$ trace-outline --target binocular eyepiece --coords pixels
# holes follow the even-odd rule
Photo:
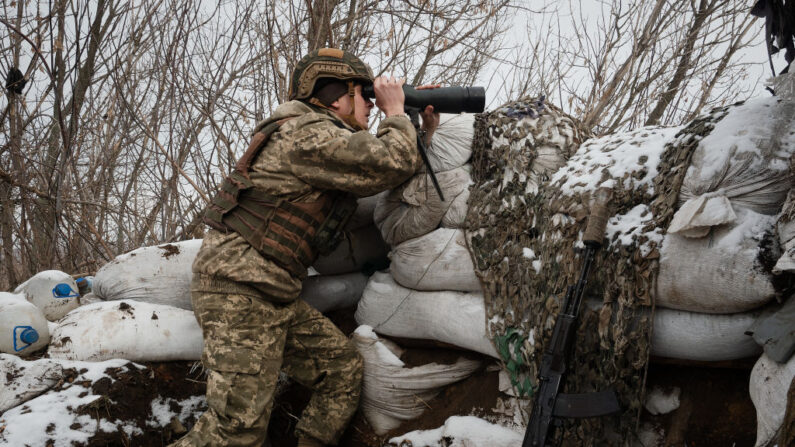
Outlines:
[[[435,113],[483,113],[485,106],[485,89],[481,87],[463,87],[459,86],[417,90],[412,85],[402,85],[405,96],[405,106],[424,110],[427,105],[433,105]],[[376,98],[373,85],[367,85],[362,88],[362,96],[366,98]]]

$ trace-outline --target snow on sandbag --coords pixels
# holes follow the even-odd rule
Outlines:
[[[131,300],[173,306],[192,311],[190,295],[190,283],[192,279],[191,267],[202,243],[200,239],[140,248],[117,257],[102,267],[96,274],[93,281],[93,294],[106,301]]]
[[[299,297],[311,305],[322,313],[348,308],[357,304],[369,279],[364,273],[357,272],[338,275],[317,275],[307,277],[303,282],[303,287]]]
[[[758,355],[761,349],[746,331],[761,314],[760,311],[721,315],[697,313],[661,308],[656,308],[654,312],[654,324],[652,334],[651,355],[682,360],[711,361],[724,361],[740,359]]]
[[[474,135],[474,128],[475,114],[441,114],[439,125],[432,137],[427,152],[428,160],[434,172],[445,171],[461,167],[470,160],[472,152],[472,143]]]
[[[733,222],[738,207],[745,207],[765,215],[777,215],[794,180],[790,170],[790,157],[795,151],[795,102],[771,97],[748,101],[744,104],[730,108],[728,112],[700,142],[692,157],[692,161],[681,188],[679,199],[681,206],[672,219],[668,232],[696,238],[705,236],[712,227]]]
[[[420,172],[399,187],[390,191],[379,199],[374,212],[374,220],[386,242],[391,246],[397,245],[407,240],[424,235],[437,228],[453,202],[468,186],[471,182],[471,177],[465,166],[447,171],[436,172],[436,177],[446,201],[441,201],[430,178],[426,172]]]
[[[473,416],[452,416],[446,420],[443,426],[432,430],[418,430],[395,437],[389,440],[390,445],[422,447],[438,446],[457,447],[478,447],[482,446],[495,447],[516,447],[522,444],[523,434],[510,428],[495,424]]]
[[[0,352],[12,354],[22,357],[29,355],[47,345],[50,339],[50,332],[48,326],[48,322],[41,309],[32,303],[27,301],[23,295],[0,292]]]
[[[792,385],[795,374],[795,357],[790,358],[786,364],[777,363],[763,354],[752,369],[749,388],[751,398],[755,406],[757,415],[757,435],[755,447],[769,446],[774,440],[782,426],[788,402],[787,401],[788,391]]]
[[[453,365],[444,365],[433,363],[411,368],[406,367],[399,357],[403,351],[396,345],[386,340],[380,340],[369,326],[361,326],[353,333],[353,342],[364,361],[364,371],[361,406],[367,420],[375,433],[381,435],[399,426],[402,422],[419,417],[427,407],[427,402],[438,394],[443,387],[464,379],[473,373],[480,365],[479,361],[460,358]]]
[[[312,266],[320,275],[336,275],[355,272],[367,272],[385,268],[388,261],[387,255],[389,250],[388,246],[384,241],[378,229],[373,225],[368,225],[352,231],[344,233],[344,238],[334,251],[329,254],[318,257]]]
[[[450,291],[427,292],[417,291],[405,288],[396,283],[388,273],[377,272],[370,278],[354,315],[358,324],[371,326],[376,332],[390,336],[436,340],[494,357],[499,359],[498,353],[486,334],[485,317],[485,309],[482,294]]]
[[[63,368],[58,362],[48,359],[40,359],[33,361],[25,361],[16,356],[7,354],[0,354],[0,414],[11,408],[15,407],[45,392],[54,386],[63,377]]]
[[[390,272],[395,281],[402,286],[417,290],[445,290],[469,292],[481,292],[481,284],[475,273],[473,264],[466,243],[464,230],[440,228],[423,236],[403,242],[390,252]]]
[[[96,361],[119,358],[135,361],[198,360],[201,356],[203,344],[202,333],[193,312],[171,306],[130,300],[90,304],[74,310],[61,320],[53,332],[48,354],[51,358],[71,360]]]
[[[760,307],[774,298],[773,276],[761,265],[760,258],[777,259],[778,253],[775,231],[776,218],[738,207],[736,220],[731,224],[715,228],[711,236],[698,239],[668,233],[662,243],[660,264],[655,297],[657,306],[695,312],[728,314],[746,311]]]
[[[61,318],[69,312],[79,306],[79,299],[78,286],[70,274],[56,270],[47,270],[36,274],[16,288],[14,293],[24,295],[32,303],[38,307],[49,321],[55,321]]]

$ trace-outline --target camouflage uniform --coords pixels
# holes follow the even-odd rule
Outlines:
[[[301,289],[302,281],[256,251],[238,234],[209,230],[193,266],[192,302],[204,337],[203,365],[209,370],[207,385],[208,410],[186,436],[173,445],[178,446],[260,446],[265,438],[278,375],[281,369],[298,382],[315,391],[296,428],[297,435],[316,439],[328,444],[336,444],[358,404],[362,374],[362,360],[348,339],[322,314],[297,298]],[[290,101],[278,107],[272,117],[258,125],[257,130],[272,122],[286,119],[251,165],[250,178],[258,186],[275,195],[301,201],[315,200],[323,190],[336,190],[367,196],[396,186],[412,175],[420,166],[415,130],[406,116],[389,117],[382,121],[375,136],[366,131],[355,132],[331,112],[299,101]]]

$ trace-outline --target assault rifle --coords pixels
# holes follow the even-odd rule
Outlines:
[[[485,89],[481,87],[465,87],[457,86],[418,90],[409,85],[403,85],[405,100],[405,110],[417,131],[417,144],[421,156],[441,201],[445,200],[435,175],[431,167],[426,153],[427,149],[424,140],[424,132],[420,130],[419,113],[429,105],[433,105],[435,113],[483,113],[485,106]],[[375,98],[375,92],[372,84],[362,88],[362,96],[366,98]]]
[[[599,392],[580,394],[566,394],[561,391],[575,339],[579,313],[585,290],[588,274],[596,252],[602,245],[607,219],[607,209],[605,200],[596,204],[592,209],[583,239],[586,248],[582,268],[578,282],[574,285],[568,287],[562,308],[556,320],[551,338],[544,351],[538,376],[538,388],[522,447],[547,447],[555,428],[563,424],[561,418],[587,418],[604,416],[618,412],[620,408],[615,392],[611,389]]]

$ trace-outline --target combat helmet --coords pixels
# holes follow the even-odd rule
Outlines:
[[[288,94],[289,99],[306,99],[312,96],[317,80],[325,78],[332,78],[344,81],[357,81],[367,84],[371,84],[374,78],[372,70],[362,60],[350,53],[336,48],[321,48],[310,53],[300,60],[293,71],[290,82]]]

